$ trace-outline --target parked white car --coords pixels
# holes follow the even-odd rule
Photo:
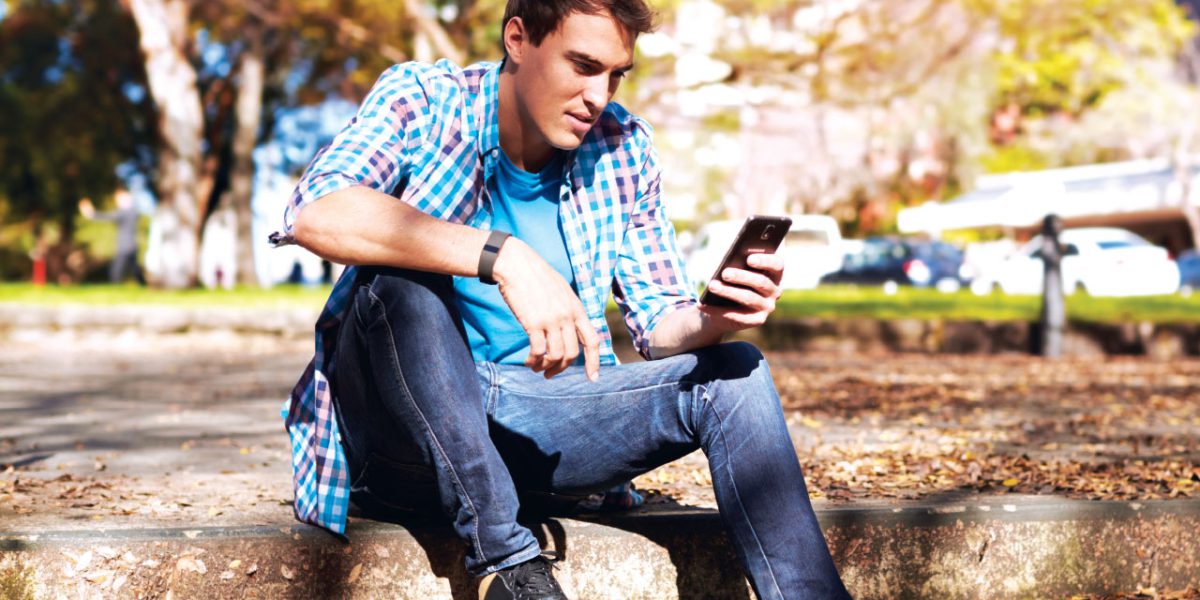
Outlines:
[[[1165,249],[1154,245],[1134,233],[1121,228],[1097,228],[1066,229],[1059,238],[1065,249],[1062,266],[1064,293],[1071,294],[1080,289],[1093,296],[1138,296],[1176,293],[1179,285],[1179,270]],[[1005,260],[991,265],[977,274],[971,286],[976,294],[987,294],[998,288],[1007,294],[1042,294],[1044,266],[1040,256],[1042,237],[1038,235]]]
[[[788,215],[792,220],[792,224],[778,252],[785,258],[785,271],[781,286],[785,289],[811,289],[816,287],[821,277],[837,270],[841,267],[844,255],[841,232],[836,220],[826,215]],[[687,257],[687,269],[690,280],[698,284],[706,284],[713,275],[719,263],[734,240],[744,221],[739,219],[711,222],[700,229],[696,237],[694,248]]]

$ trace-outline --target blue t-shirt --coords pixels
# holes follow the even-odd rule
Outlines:
[[[563,178],[562,152],[556,152],[554,158],[538,173],[530,173],[517,168],[501,150],[498,165],[492,180],[488,183],[493,214],[493,229],[509,232],[529,245],[575,289],[576,285],[571,267],[559,214],[559,193]],[[455,277],[454,284],[457,304],[475,362],[523,365],[529,350],[528,336],[501,295],[498,286],[484,284],[475,277]]]

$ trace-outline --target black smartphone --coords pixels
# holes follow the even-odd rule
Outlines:
[[[722,272],[728,268],[733,268],[754,271],[747,263],[748,257],[753,254],[772,254],[776,251],[786,235],[792,222],[789,217],[755,215],[747,219],[713,275],[708,281],[719,279]],[[707,285],[699,301],[704,305],[720,307],[737,307],[741,305],[733,301],[709,292]],[[743,287],[726,283],[733,287]]]

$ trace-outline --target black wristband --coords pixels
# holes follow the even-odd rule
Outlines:
[[[486,284],[493,285],[497,283],[493,277],[493,268],[499,252],[505,240],[511,236],[508,232],[493,230],[489,236],[487,241],[484,246],[480,256],[478,267],[478,274],[480,281]]]

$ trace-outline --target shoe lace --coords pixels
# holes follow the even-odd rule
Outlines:
[[[561,594],[561,590],[551,572],[555,568],[550,557],[540,556],[516,567],[514,575],[514,582],[518,591],[521,595],[530,594],[534,595]]]

